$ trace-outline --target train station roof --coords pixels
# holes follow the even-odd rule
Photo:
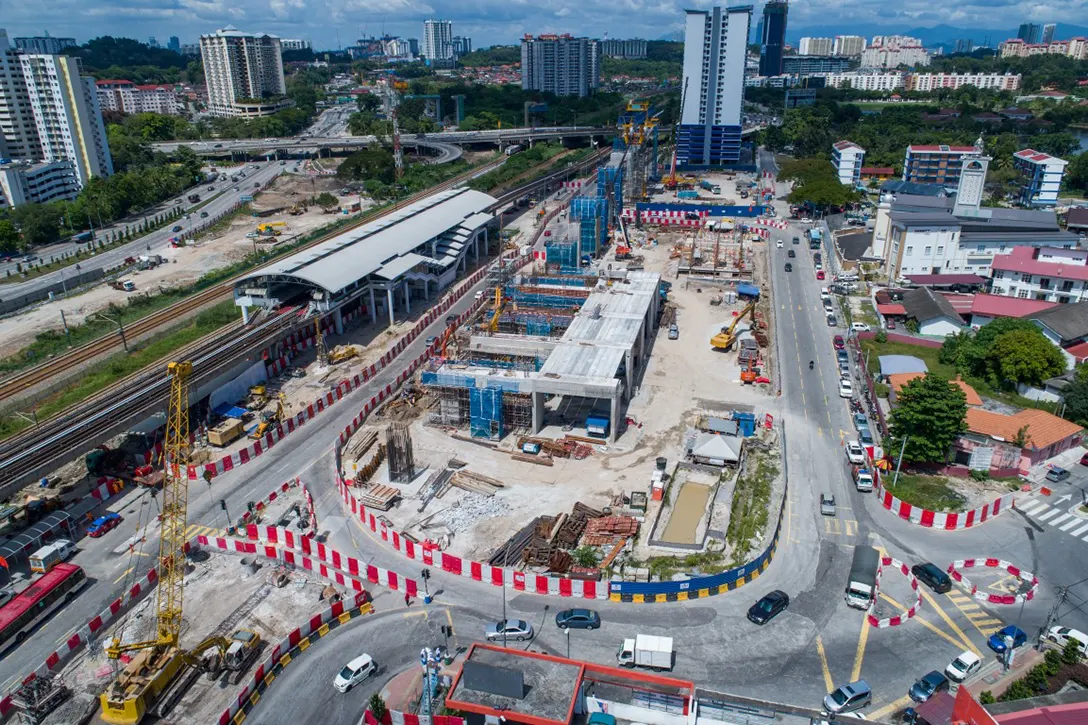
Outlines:
[[[462,226],[470,230],[486,224],[493,216],[484,210],[496,203],[496,199],[484,193],[465,188],[456,188],[443,191],[403,207],[374,221],[352,229],[245,276],[235,284],[239,287],[252,286],[270,278],[287,279],[319,288],[335,294],[372,275],[391,281],[428,257],[412,253],[421,245],[444,234],[456,232]]]

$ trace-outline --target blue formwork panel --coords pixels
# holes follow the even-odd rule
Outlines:
[[[498,439],[502,437],[502,393],[501,389],[484,388],[486,389],[472,388],[469,392],[470,414],[470,432],[473,437],[483,437],[493,439]]]

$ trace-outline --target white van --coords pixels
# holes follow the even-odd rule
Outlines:
[[[1078,630],[1062,626],[1054,626],[1048,631],[1046,639],[1062,648],[1071,640],[1078,642],[1078,651],[1082,657],[1088,656],[1088,635]]]
[[[29,559],[32,572],[44,574],[50,570],[57,564],[73,555],[77,549],[72,541],[65,539],[60,539],[39,549],[32,554]]]

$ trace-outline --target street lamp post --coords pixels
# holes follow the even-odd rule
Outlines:
[[[98,313],[98,316],[118,326],[121,338],[125,352],[129,352],[129,350],[122,323],[118,320],[109,317],[102,313]]]
[[[570,657],[570,627],[563,627],[563,630],[566,636],[566,657],[569,661]]]

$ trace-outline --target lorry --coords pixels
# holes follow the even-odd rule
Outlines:
[[[75,546],[73,542],[67,539],[59,539],[50,544],[40,548],[31,555],[29,559],[30,568],[33,573],[45,574],[57,564],[71,556],[75,551]]]
[[[709,192],[714,195],[720,195],[721,191],[720,186],[714,184],[708,180],[703,179],[700,183],[701,188]]]
[[[631,668],[638,666],[656,670],[671,670],[673,666],[673,637],[637,634],[635,638],[628,638],[624,639],[617,654],[617,663],[621,666]]]
[[[683,190],[677,192],[677,199],[698,199],[699,195],[697,191],[691,190]]]
[[[809,248],[813,250],[821,248],[822,236],[822,231],[817,228],[812,228],[807,231],[807,235],[809,244]]]
[[[845,593],[845,599],[849,606],[860,609],[868,609],[875,596],[877,570],[879,559],[879,554],[872,546],[856,546]]]

